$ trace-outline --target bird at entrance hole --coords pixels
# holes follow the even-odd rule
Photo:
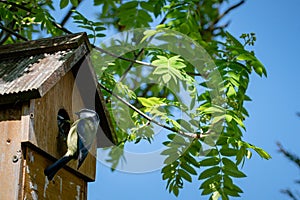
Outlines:
[[[76,158],[77,162],[77,170],[81,166],[88,154],[88,152],[91,147],[95,137],[96,137],[97,129],[99,125],[100,120],[98,115],[95,111],[88,109],[81,109],[79,112],[75,113],[79,119],[72,124],[67,137],[67,151],[64,156],[48,167],[44,170],[44,174],[47,176],[48,180],[52,180],[56,173],[71,160]]]

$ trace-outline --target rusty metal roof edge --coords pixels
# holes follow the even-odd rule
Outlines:
[[[62,65],[57,68],[38,88],[38,90],[40,94],[41,97],[45,95],[58,81],[76,65],[89,51],[88,43],[84,42],[83,44],[83,42],[77,47],[79,48],[75,49],[71,56],[66,60],[62,63]]]
[[[23,56],[27,56],[44,53],[49,53],[68,49],[72,49],[76,48],[82,44],[83,43],[88,46],[89,50],[90,48],[88,38],[86,32],[81,32],[83,33],[77,33],[68,35],[60,36],[49,38],[44,38],[21,43],[13,44],[6,45],[0,46],[0,58],[8,58],[15,57],[19,55]]]
[[[34,99],[42,97],[38,89],[33,89],[31,90],[16,93],[12,93],[1,95],[0,96],[0,106],[2,105],[13,104],[11,103],[16,104],[20,102],[29,101],[30,99]]]

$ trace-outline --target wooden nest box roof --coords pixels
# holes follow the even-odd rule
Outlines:
[[[92,103],[101,120],[101,127],[105,135],[112,143],[116,143],[116,137],[112,127],[110,118],[95,74],[88,55],[91,49],[88,39],[85,33],[74,34],[51,38],[42,39],[21,43],[0,46],[0,107],[6,105],[11,105],[22,102],[43,97],[64,75],[71,71],[75,78],[82,65],[86,65],[84,72],[87,77],[84,78],[92,87],[95,92],[95,98],[83,98],[84,102],[87,107]],[[88,88],[84,88],[80,91],[82,97],[86,96],[85,92]],[[98,147],[100,147],[99,141],[98,137]],[[100,146],[107,146],[107,144],[103,144]]]

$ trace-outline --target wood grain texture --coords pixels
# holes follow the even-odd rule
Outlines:
[[[21,136],[20,132],[21,122],[21,106],[16,106],[11,105],[6,108],[2,107],[0,116],[0,181],[0,200],[13,199],[18,199],[19,194],[20,190],[19,186],[21,181],[20,174],[22,161],[21,142]]]
[[[23,162],[24,181],[23,182],[22,188],[24,192],[20,199],[26,199],[30,200],[45,199],[54,200],[52,199],[68,200],[70,199],[83,200],[87,198],[87,182],[65,169],[61,169],[55,176],[52,181],[48,181],[43,172],[46,167],[52,163],[41,154],[34,150],[28,146],[24,147],[25,154],[25,158]]]

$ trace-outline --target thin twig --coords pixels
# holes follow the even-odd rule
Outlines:
[[[285,194],[291,198],[293,200],[298,200],[295,196],[289,189],[284,189],[286,190],[281,190],[281,193]]]
[[[52,24],[59,29],[68,34],[72,34],[74,33],[70,31],[64,27],[54,21],[51,21]]]
[[[73,12],[73,10],[77,8],[83,1],[84,0],[78,0],[78,5],[76,6],[72,6],[69,10],[65,16],[62,20],[60,24],[62,26],[64,26],[71,16]]]
[[[288,159],[292,161],[299,167],[300,167],[300,158],[295,155],[294,155],[286,150],[281,144],[282,143],[277,142],[277,145],[279,149],[279,152],[283,153]]]
[[[125,78],[127,73],[130,71],[133,66],[135,62],[131,62],[129,66],[122,75],[119,81],[122,82],[124,78]],[[137,60],[140,55],[144,52],[144,48],[143,48],[138,52],[139,53],[134,56],[134,60]]]
[[[0,3],[2,3],[16,7],[28,12],[32,12],[30,11],[32,10],[20,4],[15,3],[13,2],[9,2],[6,0],[0,0]]]
[[[0,42],[0,45],[3,45],[11,35],[12,34],[6,34],[5,35],[6,31],[1,31],[0,36],[0,38],[2,38]],[[6,28],[10,30],[13,29],[14,25],[15,27],[16,20],[12,20],[12,22],[8,23],[6,27]],[[3,26],[1,22],[0,24],[2,26]]]
[[[142,65],[150,67],[156,68],[159,67],[150,63],[145,62],[133,59],[131,59],[117,55],[111,52],[105,50],[101,48],[94,45],[92,45],[93,48],[101,52],[111,56],[115,58],[116,58],[129,62]],[[189,75],[194,76],[201,76],[203,75],[199,73],[189,72],[185,72]]]
[[[156,68],[158,66],[153,65],[150,63],[145,62],[137,60],[135,60],[123,57],[115,54],[111,52],[105,50],[101,48],[94,45],[92,45],[92,47],[101,52],[111,56],[115,58],[117,58],[125,61],[132,62],[136,64],[138,64],[142,65]]]
[[[28,41],[28,39],[17,33],[12,30],[9,29],[1,25],[0,24],[0,29],[1,29],[13,35],[19,39],[21,39],[25,41]]]
[[[121,97],[116,94],[115,94],[103,85],[100,83],[98,83],[100,87],[113,96],[123,103],[131,109],[138,113],[139,114],[144,118],[150,122],[155,124],[163,128],[171,131],[174,132],[181,134],[181,135],[193,138],[203,138],[207,136],[207,134],[198,134],[185,132],[181,130],[176,129],[165,125],[155,120],[149,116],[144,113],[140,110],[125,100]],[[209,133],[208,131],[207,133]]]
[[[230,7],[215,19],[211,24],[208,29],[208,30],[212,30],[214,29],[213,27],[225,16],[230,12],[240,6],[245,3],[245,0],[241,0],[239,3],[235,4],[234,5]]]

